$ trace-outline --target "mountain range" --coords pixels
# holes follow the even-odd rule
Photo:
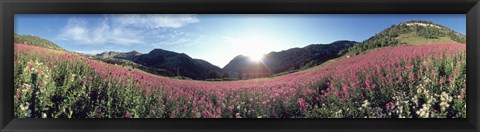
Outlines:
[[[155,49],[146,54],[142,54],[136,51],[122,53],[120,52],[105,52],[94,56],[98,58],[103,60],[107,59],[119,61],[126,60],[140,65],[147,68],[154,69],[153,73],[171,77],[176,76],[180,76],[187,77],[191,79],[202,80],[207,78],[209,73],[214,72],[219,75],[224,72],[218,67],[204,60],[191,58],[191,57],[183,53],[178,53],[171,51],[160,49]]]
[[[258,62],[250,61],[248,57],[241,55],[237,56],[228,63],[223,69],[223,70],[231,75],[238,75],[240,72],[245,73],[255,74],[259,73],[264,74],[276,74],[288,71],[297,70],[309,64],[320,64],[328,60],[341,56],[343,51],[358,43],[359,42],[351,41],[344,40],[342,41],[338,41],[328,44],[313,44],[306,46],[302,48],[293,48],[277,52],[271,52],[265,55],[262,61]]]

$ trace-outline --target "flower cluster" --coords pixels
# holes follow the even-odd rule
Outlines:
[[[446,110],[450,105],[449,103],[451,103],[453,99],[453,97],[451,97],[448,93],[444,92],[442,92],[440,98],[440,109],[442,112]]]

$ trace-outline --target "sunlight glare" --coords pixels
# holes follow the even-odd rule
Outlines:
[[[269,38],[264,36],[251,36],[247,37],[243,37],[242,39],[236,39],[234,43],[236,49],[238,49],[241,54],[246,56],[250,58],[250,60],[257,62],[262,61],[265,54],[266,54],[272,50],[272,45],[273,41]]]

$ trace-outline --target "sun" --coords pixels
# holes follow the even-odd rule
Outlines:
[[[263,60],[264,54],[260,53],[250,53],[246,55],[250,60],[255,62],[259,62]]]
[[[239,39],[235,39],[233,42],[235,50],[236,50],[243,55],[248,57],[250,61],[257,62],[263,61],[265,55],[271,50],[273,41],[272,41],[270,37],[257,35],[255,36],[242,37]]]

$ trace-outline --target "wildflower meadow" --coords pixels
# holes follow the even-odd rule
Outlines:
[[[358,55],[346,56],[326,62],[325,64],[302,71],[275,77],[234,81],[210,81],[180,80],[151,74],[131,67],[109,64],[78,54],[61,50],[55,50],[22,44],[15,44],[14,61],[14,116],[18,118],[466,118],[466,44],[436,43],[435,44],[391,46],[377,49]]]

